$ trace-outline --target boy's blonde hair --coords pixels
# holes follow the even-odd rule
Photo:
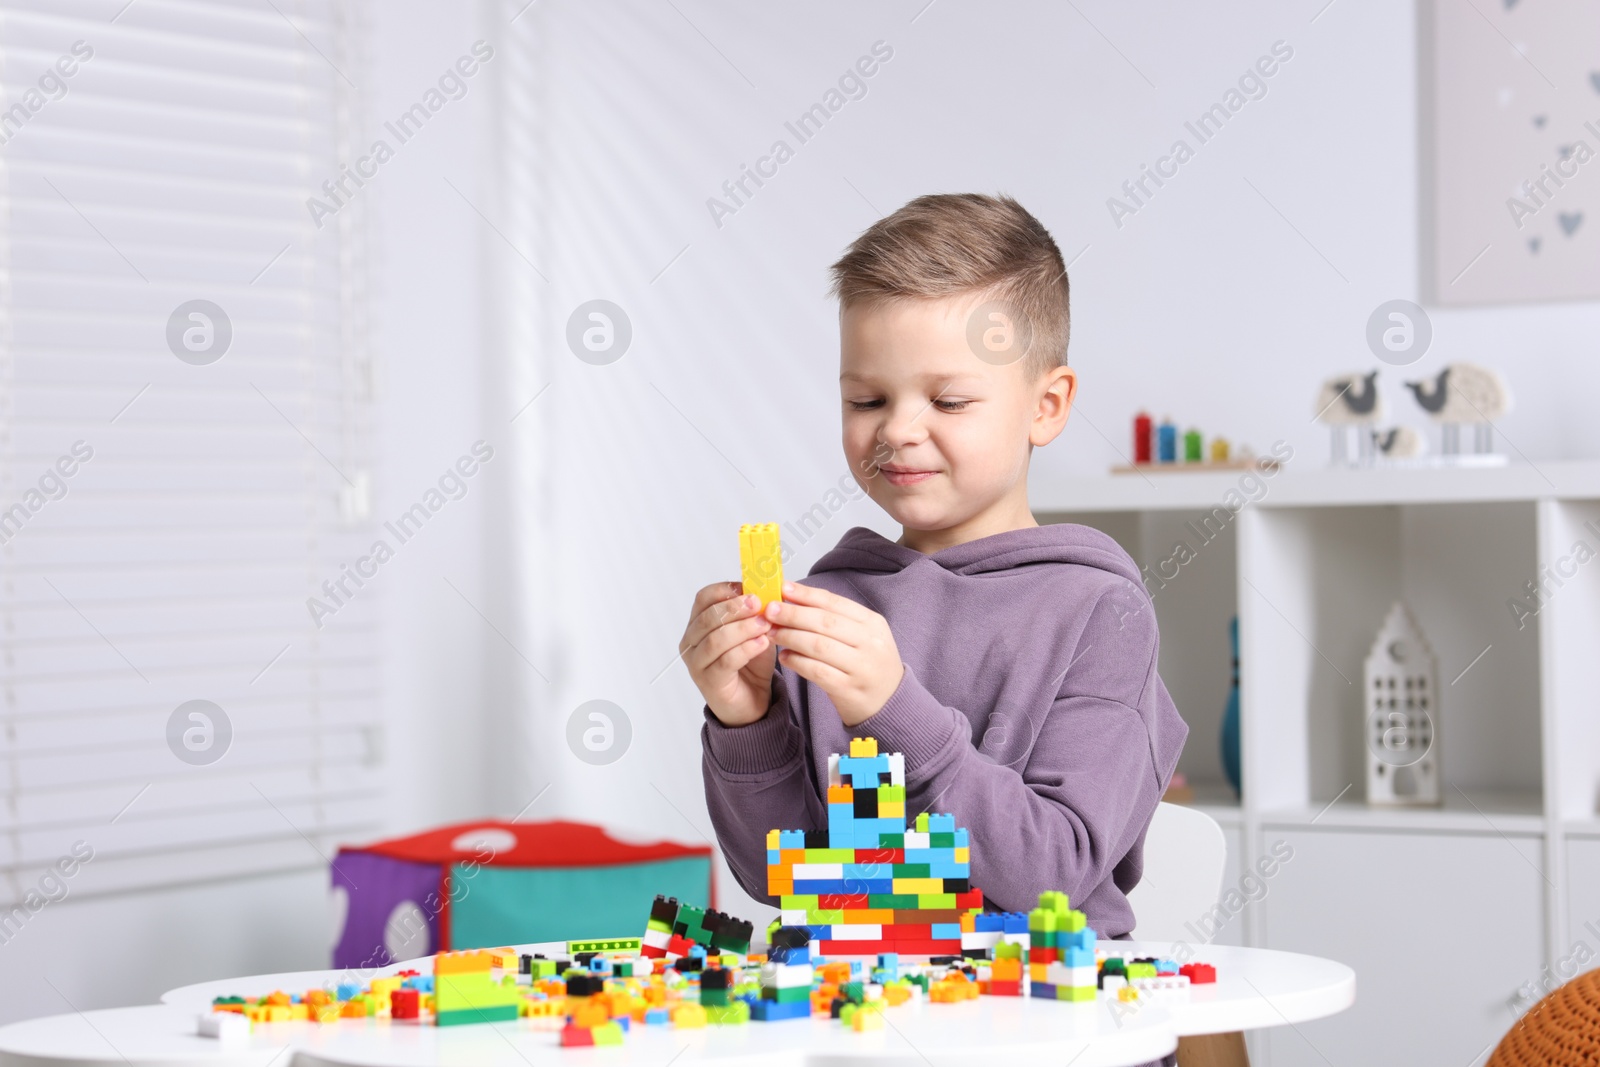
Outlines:
[[[831,294],[839,298],[842,310],[859,305],[868,307],[901,299],[930,299],[981,293],[999,304],[1031,338],[1020,355],[1033,378],[1066,363],[1070,328],[1069,284],[1060,250],[1044,226],[1011,197],[976,194],[934,194],[918,197],[864,231],[832,267]]]

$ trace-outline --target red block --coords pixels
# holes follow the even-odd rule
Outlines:
[[[569,1023],[560,1032],[560,1045],[564,1047],[581,1046],[593,1046],[595,1042],[591,1028],[575,1026]]]
[[[820,894],[818,898],[818,907],[825,910],[860,909],[867,909],[869,905],[869,894]]]
[[[418,990],[402,988],[391,991],[390,998],[392,1019],[418,1019],[420,1012],[420,996]]]
[[[884,939],[894,941],[917,940],[928,940],[932,939],[931,924],[897,923],[883,928]]]
[[[1055,948],[1031,947],[1028,950],[1028,963],[1042,963],[1059,962],[1061,958],[1060,950]]]
[[[642,956],[649,958],[664,958],[665,954],[665,950],[659,947],[647,944],[643,944],[640,951]]]
[[[841,956],[873,955],[908,951],[897,943],[888,941],[822,940],[817,943],[817,954],[826,957]]]
[[[1216,982],[1216,974],[1214,966],[1206,963],[1188,963],[1179,968],[1179,974],[1188,977],[1191,984],[1210,984]]]
[[[957,956],[961,955],[961,944],[959,938],[921,941],[898,941],[891,943],[892,947],[884,951],[892,951],[905,955],[948,955]]]
[[[680,935],[674,934],[670,939],[666,949],[667,954],[679,956],[689,955],[694,942]]]
[[[988,983],[988,987],[986,991],[989,995],[1008,996],[1022,996],[1022,984],[1021,980],[1005,981],[999,981],[991,979]]]
[[[983,898],[981,889],[973,888],[966,893],[956,894],[956,902],[959,909],[983,909]]]
[[[855,852],[855,863],[860,864],[878,863],[887,864],[904,864],[904,849],[884,849],[857,848]]]

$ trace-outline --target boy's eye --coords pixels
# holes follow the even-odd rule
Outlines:
[[[847,401],[852,410],[861,411],[871,410],[882,406],[884,400],[880,399],[872,399],[870,400],[853,400]]]
[[[945,411],[960,411],[972,401],[966,400],[946,400],[942,399],[935,401],[936,406]]]

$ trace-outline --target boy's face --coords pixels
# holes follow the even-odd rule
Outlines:
[[[1060,433],[1069,412],[1076,377],[1066,366],[1034,378],[1023,360],[1001,366],[978,357],[967,340],[967,317],[985,298],[978,294],[933,300],[898,300],[873,307],[853,306],[841,316],[841,388],[844,449],[855,478],[871,498],[909,531],[945,531],[964,526],[973,537],[1011,527],[1027,511],[1026,476],[1031,446],[1046,444]]]

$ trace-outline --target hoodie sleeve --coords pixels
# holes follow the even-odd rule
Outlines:
[[[773,705],[762,719],[742,727],[727,728],[707,707],[703,707],[703,777],[709,814],[722,852],[737,882],[756,900],[777,903],[767,895],[766,838],[772,828],[791,828],[797,812],[810,812],[819,805],[808,779],[804,758],[804,736],[790,706],[787,689],[775,676]]]
[[[973,850],[972,880],[997,907],[1026,911],[1045,889],[1063,890],[1080,907],[1111,874],[1144,832],[1177,759],[1157,755],[1156,724],[1180,745],[1185,728],[1156,672],[1157,637],[1153,611],[1141,596],[1142,610],[1127,611],[1110,595],[1093,609],[1076,648],[1064,650],[1063,681],[1049,707],[1009,714],[997,709],[988,720],[983,749],[973,747],[969,716],[937,701],[907,664],[901,685],[879,712],[851,731],[854,736],[876,736],[882,749],[904,752],[908,811],[952,812],[980,846]],[[1015,745],[1004,734],[1021,730],[1032,736],[1031,744]],[[1012,764],[1002,764],[985,753],[991,749],[1003,756],[1020,752]]]

